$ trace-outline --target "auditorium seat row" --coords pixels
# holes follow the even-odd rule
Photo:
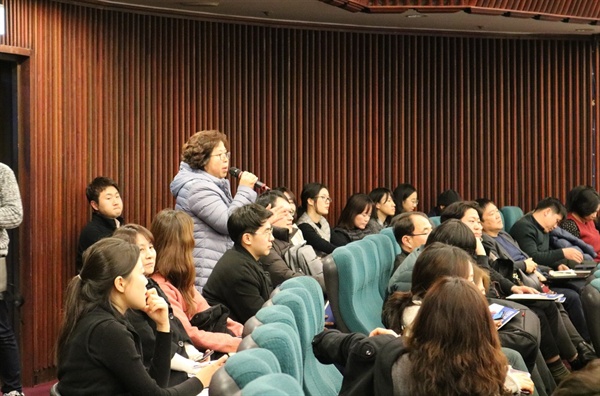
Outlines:
[[[392,228],[386,228],[376,235],[370,235],[363,239],[338,248],[323,260],[324,275],[329,299],[333,313],[336,319],[336,327],[343,332],[359,332],[367,334],[375,328],[383,326],[381,319],[381,313],[387,286],[393,270],[393,265],[396,255],[400,253],[400,247],[395,239]],[[506,206],[500,209],[506,230],[510,230],[513,224],[524,214],[518,206]],[[432,222],[435,226],[439,225],[440,217],[431,217]]]
[[[218,396],[239,394],[246,395],[246,386],[264,377],[275,374],[286,375],[287,381],[293,381],[296,387],[280,386],[278,393],[269,393],[275,395],[295,395],[304,394],[308,396],[324,395],[338,395],[342,381],[342,376],[338,369],[332,365],[324,365],[317,361],[312,350],[312,338],[324,329],[325,323],[324,303],[322,290],[317,281],[310,277],[300,277],[288,280],[273,292],[272,296],[256,314],[245,323],[244,330],[244,338],[238,350],[214,376],[208,394]],[[259,365],[258,360],[264,362]]]
[[[363,239],[338,248],[323,260],[324,275],[330,304],[336,321],[336,327],[342,332],[360,332],[368,335],[374,328],[384,326],[381,322],[381,312],[388,282],[391,276],[396,255],[400,252],[400,247],[396,242],[391,228],[385,228],[380,234],[367,236]]]

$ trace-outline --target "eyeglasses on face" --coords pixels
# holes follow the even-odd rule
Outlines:
[[[265,231],[259,232],[257,231],[252,234],[258,235],[261,235],[268,236],[272,235],[273,231],[273,227],[270,227],[264,230]]]
[[[211,157],[219,157],[220,160],[223,161],[229,160],[230,158],[231,153],[230,152],[226,152],[224,153],[223,153],[211,155]]]
[[[315,199],[321,198],[322,199],[329,203],[333,202],[332,201],[332,199],[330,197],[326,196],[316,196]]]

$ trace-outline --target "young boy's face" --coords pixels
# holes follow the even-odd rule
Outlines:
[[[91,204],[92,208],[97,211],[105,217],[114,219],[121,216],[123,208],[123,204],[122,200],[118,191],[115,187],[111,186],[102,191],[99,195],[98,202],[92,201]]]

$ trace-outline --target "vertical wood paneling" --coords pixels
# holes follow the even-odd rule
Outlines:
[[[502,205],[517,204],[527,211],[543,196],[554,195],[564,199],[569,188],[591,181],[599,166],[591,154],[599,149],[598,139],[592,135],[592,121],[599,113],[592,103],[592,73],[598,73],[599,56],[595,42],[582,38],[558,40],[423,36],[307,30],[238,25],[123,13],[45,1],[5,0],[9,24],[0,44],[31,49],[30,70],[30,126],[25,146],[21,147],[28,199],[26,226],[21,227],[23,283],[27,303],[24,312],[23,354],[25,379],[29,382],[42,380],[53,372],[53,347],[59,322],[59,303],[68,278],[73,275],[77,236],[90,215],[84,192],[86,184],[97,175],[113,176],[122,186],[127,221],[148,225],[156,212],[174,204],[168,186],[178,167],[180,148],[195,130],[221,128],[230,138],[233,165],[253,171],[270,186],[287,185],[299,194],[303,183],[319,180],[329,185],[334,202],[329,219],[334,223],[349,194],[408,181],[418,186],[422,209],[428,211],[441,189],[456,188],[465,198],[490,197]]]

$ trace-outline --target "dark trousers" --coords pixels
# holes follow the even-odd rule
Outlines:
[[[2,384],[1,390],[4,394],[14,390],[22,391],[21,379],[20,360],[19,351],[12,327],[9,320],[8,309],[5,301],[0,299],[0,381]]]
[[[553,287],[552,290],[558,293],[564,294],[566,299],[563,305],[572,323],[585,341],[590,342],[591,338],[588,329],[587,323],[583,311],[579,293],[571,288],[565,287]]]

